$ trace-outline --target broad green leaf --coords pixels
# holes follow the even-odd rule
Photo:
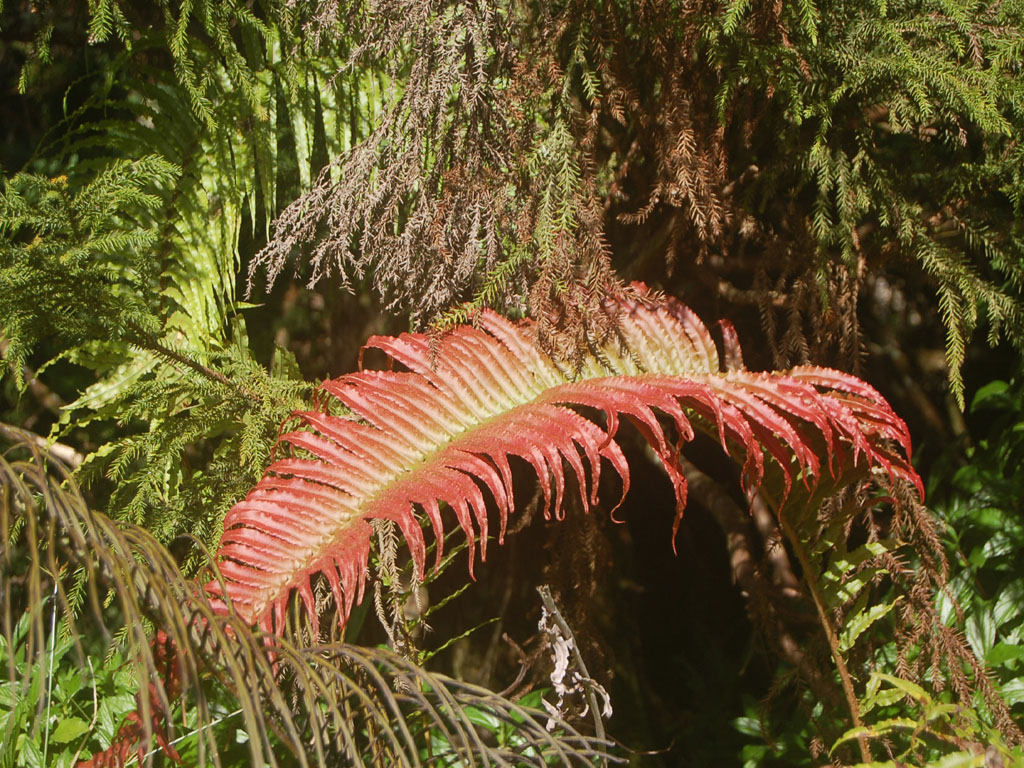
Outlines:
[[[996,642],[996,625],[990,608],[984,608],[968,618],[966,625],[966,635],[971,648],[979,658],[985,658]]]
[[[1024,678],[1017,678],[1001,686],[1000,690],[1007,703],[1012,706],[1024,702]]]
[[[493,733],[497,733],[501,728],[503,724],[501,720],[491,713],[485,711],[475,707],[468,707],[462,711],[466,718],[474,724],[482,727]]]
[[[733,720],[734,727],[739,733],[759,739],[763,737],[763,730],[759,720],[751,717],[741,717]]]
[[[876,708],[883,708],[894,704],[898,702],[906,696],[906,692],[895,688],[885,688],[864,699],[862,703],[861,714],[864,715]]]
[[[877,677],[883,681],[888,683],[897,689],[902,691],[919,703],[926,704],[930,702],[931,698],[924,689],[918,685],[907,680],[884,673],[878,672],[873,672],[872,676]]]
[[[928,768],[981,768],[987,765],[985,753],[976,754],[967,751],[963,751],[945,756],[934,762],[930,762]]]
[[[122,719],[130,712],[134,711],[136,707],[136,701],[135,696],[126,693],[104,697],[100,702],[97,714],[97,731],[101,745],[105,748],[110,744]]]
[[[979,388],[972,399],[970,409],[972,412],[980,409],[994,407],[1005,407],[1010,386],[1007,381],[999,380],[994,380],[985,384]]]
[[[50,768],[50,766],[46,766],[40,744],[30,738],[25,734],[21,734],[18,739],[18,746],[20,750],[20,758],[19,765],[25,768]]]
[[[1024,623],[1024,579],[1015,579],[1002,588],[995,605],[992,610],[992,617],[997,626],[1001,626],[1012,620],[1018,627]]]
[[[63,744],[77,739],[89,731],[90,727],[88,723],[81,719],[76,717],[69,717],[60,721],[50,734],[50,742],[57,744]]]
[[[1008,661],[1024,659],[1024,647],[1003,642],[999,642],[991,648],[985,657],[985,663],[992,667],[997,667],[1003,665]]]

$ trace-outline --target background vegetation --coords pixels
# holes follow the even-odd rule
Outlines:
[[[608,301],[639,279],[689,304],[707,323],[727,317],[738,330],[751,371],[818,363],[854,373],[875,386],[908,423],[929,509],[905,520],[883,499],[849,493],[824,511],[802,560],[756,497],[749,514],[732,465],[701,437],[684,451],[692,498],[672,550],[673,489],[637,435],[624,438],[634,487],[616,518],[569,509],[565,523],[543,520],[526,467],[516,467],[520,511],[505,547],[493,547],[468,587],[458,543],[448,547],[458,565],[417,586],[392,528],[375,528],[370,593],[344,630],[352,687],[330,688],[332,668],[299,641],[281,650],[294,674],[258,662],[259,639],[223,630],[221,673],[195,671],[191,703],[176,710],[178,733],[211,726],[177,745],[188,765],[216,753],[224,766],[291,759],[285,743],[318,744],[316,715],[368,686],[389,723],[393,692],[453,690],[466,722],[494,752],[543,742],[544,718],[510,702],[539,706],[553,666],[537,585],[548,585],[593,679],[609,693],[615,712],[603,727],[623,745],[615,754],[638,765],[817,765],[863,761],[857,735],[880,764],[1008,765],[1022,762],[1024,579],[1022,304],[1024,281],[1024,6],[1018,1],[658,0],[282,2],[6,1],[0,8],[0,326],[3,471],[3,658],[10,682],[0,688],[0,765],[68,765],[110,747],[147,672],[161,664],[154,629],[184,626],[190,583],[217,545],[225,515],[265,473],[279,429],[292,411],[312,406],[316,382],[354,370],[368,336],[412,329],[440,333],[483,307],[536,321],[537,344],[569,371],[618,332]],[[855,681],[864,729],[854,729],[812,595],[819,583]],[[402,702],[413,752],[432,742],[436,761],[453,760],[458,726]],[[588,755],[597,721],[568,704],[554,744]],[[352,725],[366,762],[381,761],[375,726]],[[70,474],[31,455],[46,444]]]

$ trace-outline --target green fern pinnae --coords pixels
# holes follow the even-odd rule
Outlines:
[[[140,256],[152,248],[158,233],[138,221],[159,205],[160,200],[146,189],[166,182],[177,174],[177,168],[159,157],[147,156],[135,161],[120,160],[110,164],[90,182],[73,194],[66,177],[49,178],[19,173],[0,192],[0,333],[10,341],[7,357],[20,372],[26,353],[42,339],[58,339],[73,346],[89,338],[121,338],[127,326],[148,329],[158,326],[152,311],[136,290],[150,278],[148,261]]]
[[[214,546],[226,511],[260,476],[282,419],[304,402],[294,382],[269,374],[250,360],[243,321],[237,317],[234,288],[238,240],[246,197],[252,197],[254,162],[238,126],[224,126],[209,132],[194,118],[180,89],[159,84],[159,72],[154,75],[121,101],[110,102],[112,110],[137,109],[140,121],[106,121],[86,127],[65,150],[92,158],[73,167],[71,178],[16,175],[0,193],[0,331],[10,343],[4,354],[20,373],[26,355],[44,341],[61,357],[97,372],[97,379],[63,410],[56,432],[68,431],[103,418],[148,424],[146,431],[101,446],[87,457],[82,473],[108,472],[119,480],[108,507],[119,518],[146,523],[165,542],[184,531],[199,532]],[[198,444],[211,463],[194,471],[184,458]],[[135,161],[109,157],[153,149]]]
[[[680,445],[694,438],[696,427],[709,432],[743,464],[742,479],[749,493],[761,486],[768,463],[780,469],[784,487],[776,501],[783,504],[796,481],[810,493],[823,477],[840,485],[851,470],[879,470],[921,484],[909,461],[910,440],[905,426],[873,388],[853,377],[827,369],[804,367],[784,373],[754,373],[738,368],[723,372],[711,334],[690,310],[675,301],[648,299],[650,305],[625,300],[619,308],[622,348],[612,343],[584,361],[577,375],[569,375],[537,348],[529,323],[514,324],[487,310],[479,315],[479,328],[461,326],[434,344],[423,334],[371,338],[366,346],[381,350],[408,371],[360,371],[322,384],[323,409],[296,414],[304,427],[281,435],[279,446],[287,454],[271,465],[261,482],[226,516],[219,555],[224,582],[207,585],[211,595],[229,600],[241,616],[270,630],[280,628],[291,592],[297,591],[315,623],[311,577],[324,574],[345,617],[362,595],[373,519],[392,520],[402,530],[418,575],[425,571],[426,541],[420,524],[429,523],[436,535],[438,562],[445,529],[440,505],[450,506],[469,544],[471,574],[476,543],[485,558],[489,531],[487,496],[497,508],[500,544],[515,506],[510,457],[522,458],[538,475],[547,516],[560,516],[573,478],[585,511],[597,503],[602,464],[607,461],[621,479],[623,497],[631,484],[627,460],[614,439],[623,416],[634,424],[663,463],[676,491],[676,528],[687,500],[687,483],[659,413],[673,423]],[[734,333],[726,333],[728,360],[742,365]],[[327,412],[328,399],[340,402],[349,413],[338,417]],[[604,413],[603,426],[583,413]]]

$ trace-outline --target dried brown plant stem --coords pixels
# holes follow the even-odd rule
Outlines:
[[[860,716],[858,701],[850,674],[839,648],[838,638],[830,620],[822,597],[815,572],[808,558],[801,541],[784,515],[779,514],[778,518],[783,531],[793,548],[804,574],[805,579],[818,613],[820,622],[824,632],[840,678],[844,695],[855,727],[863,729],[863,722]],[[869,764],[873,760],[866,736],[860,735],[857,739],[863,762]]]
[[[510,697],[522,682],[530,666],[530,661],[523,649],[505,631],[500,638],[504,641],[517,653],[519,660],[519,670],[515,679],[511,684],[501,691],[497,693],[498,697]]]
[[[774,514],[767,503],[763,494],[759,492],[751,499],[750,516],[763,542],[762,546],[765,560],[771,567],[771,575],[772,583],[782,590],[784,596],[800,595],[799,580],[793,570],[790,558],[781,540],[782,535]]]

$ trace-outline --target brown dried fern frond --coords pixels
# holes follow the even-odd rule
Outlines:
[[[347,65],[381,84],[378,120],[369,135],[344,155],[333,159],[309,192],[288,206],[274,225],[274,237],[250,265],[249,290],[261,268],[271,285],[296,253],[309,265],[309,284],[336,273],[345,281],[368,276],[391,310],[409,312],[416,327],[435,322],[459,302],[521,312],[528,306],[552,339],[568,329],[552,348],[563,345],[579,357],[580,323],[603,342],[612,327],[603,312],[608,295],[619,290],[603,234],[603,204],[595,190],[593,160],[577,138],[584,118],[559,61],[560,36],[544,23],[528,55],[515,47],[534,33],[529,11],[503,8],[494,3],[417,0],[381,0],[344,19],[356,42]],[[465,312],[446,319],[463,320]]]
[[[250,266],[250,290],[257,267],[265,267],[271,284],[296,250],[309,249],[310,285],[335,272],[347,279],[371,273],[376,287],[396,307],[407,309],[415,296],[414,317],[421,322],[431,319],[454,302],[479,273],[495,267],[501,259],[502,241],[509,238],[514,194],[505,189],[506,175],[520,165],[530,137],[518,135],[501,108],[511,90],[508,81],[514,62],[506,20],[486,3],[404,2],[389,0],[370,4],[349,21],[358,42],[349,58],[349,67],[383,73],[378,123],[367,137],[323,172],[311,191],[288,207],[275,224],[275,237]]]
[[[82,766],[119,766],[149,752],[154,742],[173,756],[175,729],[185,725],[186,711],[194,712],[186,738],[196,738],[197,764],[219,764],[215,709],[227,699],[238,711],[230,726],[246,731],[252,765],[420,765],[423,749],[433,749],[433,760],[471,765],[503,763],[589,765],[607,756],[608,744],[584,736],[562,722],[554,734],[547,729],[548,714],[522,707],[481,688],[430,673],[389,651],[335,643],[306,645],[296,642],[299,637],[268,636],[252,629],[230,608],[215,611],[195,581],[184,578],[168,551],[141,528],[91,512],[65,469],[0,425],[0,438],[8,446],[0,456],[0,568],[3,603],[0,628],[8,648],[21,647],[29,669],[44,670],[54,626],[74,641],[82,667],[99,634],[123,639],[124,656],[132,661],[135,679],[150,681],[138,691],[137,706],[107,751],[94,753]],[[483,740],[469,718],[474,710],[486,713],[518,734],[501,745]],[[7,677],[23,698],[37,679],[33,673],[14,680],[13,666]],[[44,698],[38,699],[36,727],[48,728]],[[15,624],[23,616],[31,617],[25,637],[17,642]],[[111,625],[109,605],[118,619]]]

